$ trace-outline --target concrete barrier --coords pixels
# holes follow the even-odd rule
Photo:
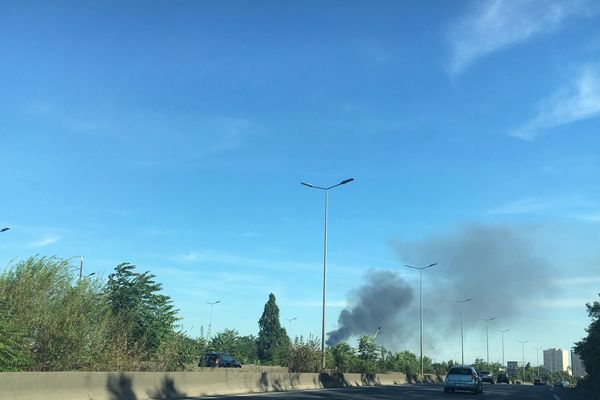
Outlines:
[[[406,382],[406,375],[398,373],[370,375],[356,374],[299,373],[271,372],[247,372],[237,369],[222,369],[208,372],[174,372],[170,373],[148,372],[125,372],[119,373],[97,372],[30,372],[14,373],[10,372],[0,373],[0,400],[160,400],[197,397],[211,395],[235,394],[259,392],[353,386],[402,384]]]

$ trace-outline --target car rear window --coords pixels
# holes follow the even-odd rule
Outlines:
[[[472,374],[472,370],[470,368],[466,368],[454,367],[452,368],[451,368],[448,374],[453,375],[470,375]]]

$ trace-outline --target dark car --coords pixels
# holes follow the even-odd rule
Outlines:
[[[222,352],[212,352],[207,354],[199,361],[201,362],[197,365],[201,367],[222,368],[241,368],[241,365],[231,354]]]
[[[474,368],[469,366],[458,366],[450,368],[444,381],[444,393],[453,392],[456,390],[472,391],[474,393],[483,393],[483,388],[482,381]]]
[[[546,385],[546,382],[544,380],[537,378],[535,378],[533,384],[536,385]]]
[[[508,375],[504,373],[499,373],[496,380],[497,383],[503,383],[510,384],[510,381]]]
[[[479,374],[483,382],[486,382],[491,384],[495,384],[494,378],[491,372],[487,371],[481,371]]]

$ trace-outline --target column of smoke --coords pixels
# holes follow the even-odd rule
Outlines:
[[[496,316],[498,327],[506,327],[522,318],[536,300],[549,293],[550,279],[553,273],[547,262],[536,255],[532,244],[525,240],[518,229],[506,226],[492,226],[471,225],[462,228],[450,235],[435,237],[416,242],[397,240],[392,245],[399,259],[398,270],[406,263],[422,266],[437,261],[439,265],[423,272],[424,306],[426,329],[430,342],[448,339],[459,324],[459,306],[448,299],[474,298],[463,307],[466,330],[484,328],[481,318]],[[352,309],[342,311],[338,319],[339,329],[329,333],[328,345],[333,345],[350,337],[372,334],[378,326],[382,326],[382,336],[378,339],[391,349],[408,336],[418,337],[418,301],[413,301],[413,291],[398,274],[388,271],[370,271],[365,278],[365,283],[350,295],[350,300],[356,303]],[[407,276],[411,271],[402,271],[403,276]],[[414,291],[418,297],[418,286]],[[418,285],[418,278],[414,282]]]
[[[382,271],[370,270],[367,275],[365,283],[358,289],[350,293],[350,301],[355,305],[350,309],[344,309],[340,314],[338,320],[339,329],[328,333],[327,345],[332,346],[353,336],[373,335],[379,326],[383,327],[382,332],[395,332],[399,337],[403,328],[397,315],[410,305],[414,298],[413,289],[396,273],[389,271]]]

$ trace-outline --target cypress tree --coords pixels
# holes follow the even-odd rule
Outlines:
[[[259,332],[257,342],[258,357],[261,362],[268,363],[275,363],[281,360],[283,351],[289,346],[290,341],[284,328],[282,328],[280,322],[279,311],[274,294],[271,293],[267,302],[264,307],[263,313],[259,321]]]

